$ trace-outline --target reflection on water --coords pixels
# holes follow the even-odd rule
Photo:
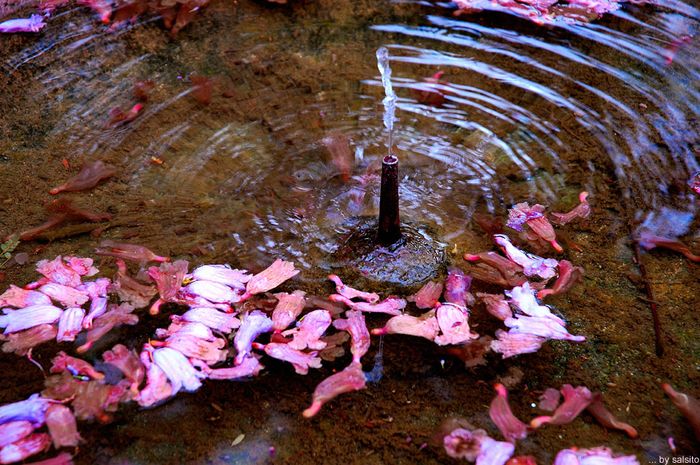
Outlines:
[[[21,135],[20,144],[38,145],[36,158],[106,159],[120,167],[122,184],[116,192],[106,191],[101,201],[121,213],[141,204],[154,224],[169,223],[165,230],[143,228],[141,240],[154,240],[189,223],[197,234],[181,234],[190,245],[221,241],[248,262],[279,254],[310,267],[333,249],[337,226],[349,217],[377,213],[375,176],[384,143],[381,122],[381,85],[374,64],[374,50],[381,45],[389,47],[398,95],[396,141],[402,160],[402,208],[406,217],[439,228],[445,237],[458,238],[474,210],[499,211],[525,197],[549,204],[582,188],[592,191],[612,171],[624,206],[645,211],[670,206],[694,214],[693,198],[684,184],[699,167],[696,157],[699,66],[695,36],[700,12],[681,3],[665,7],[629,7],[598,23],[540,28],[501,16],[454,19],[427,5],[393,4],[367,15],[331,11],[321,4],[286,13],[248,6],[232,12],[216,5],[175,42],[168,39],[150,19],[110,33],[80,11],[65,12],[53,20],[41,36],[23,41],[4,57],[4,68],[33,79],[26,90],[11,86],[13,99],[40,112],[41,129]],[[148,78],[156,84],[142,114],[128,125],[105,130],[108,111],[114,107],[127,108],[135,102],[131,93],[134,82]],[[339,175],[323,141],[330,133],[346,136],[357,155],[349,179]],[[191,97],[190,74],[213,76],[220,89],[209,106],[201,105]],[[415,98],[425,89],[442,93],[441,106],[422,103]],[[445,73],[436,84],[425,80],[438,70]],[[148,160],[163,160],[159,167]]]

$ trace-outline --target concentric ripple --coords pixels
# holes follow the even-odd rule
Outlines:
[[[151,17],[123,29],[107,30],[81,8],[56,15],[41,35],[13,40],[3,58],[9,89],[2,101],[15,102],[4,118],[8,128],[25,118],[31,130],[12,132],[13,145],[30,147],[32,155],[23,159],[29,166],[101,158],[120,167],[119,180],[96,191],[96,207],[108,208],[124,219],[114,234],[146,242],[164,242],[182,253],[198,249],[217,256],[234,256],[245,265],[282,255],[312,269],[334,250],[337,232],[348,217],[376,214],[379,160],[386,150],[386,137],[381,124],[382,92],[373,53],[378,46],[388,46],[398,95],[395,146],[401,160],[402,215],[438,230],[445,243],[457,239],[469,229],[469,217],[478,210],[502,214],[512,203],[526,199],[550,204],[584,190],[609,189],[621,198],[621,211],[634,218],[666,208],[695,216],[696,203],[685,183],[698,170],[700,79],[699,11],[686,3],[628,6],[596,23],[541,28],[501,13],[454,18],[444,4],[341,1],[333,11],[314,4],[274,10],[241,1],[236,11],[215,3],[176,39],[171,40]],[[141,114],[130,124],[109,128],[109,110],[116,107],[126,110],[136,102],[131,90],[135,82],[148,79],[156,84]],[[207,75],[215,81],[212,102],[207,106],[194,99],[190,75]],[[347,140],[351,159],[334,160],[323,139]],[[31,226],[42,219],[19,208],[15,213]]]

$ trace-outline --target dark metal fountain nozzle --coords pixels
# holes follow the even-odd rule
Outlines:
[[[389,155],[384,157],[382,166],[379,219],[378,224],[378,241],[381,245],[388,246],[393,244],[401,238],[399,207],[398,159],[395,155]]]

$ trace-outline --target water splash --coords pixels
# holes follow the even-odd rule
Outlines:
[[[391,68],[389,64],[389,53],[387,47],[380,47],[376,53],[378,68],[380,72],[383,86],[385,91],[385,97],[383,103],[385,109],[383,119],[384,125],[388,131],[388,155],[391,156],[393,141],[393,133],[395,118],[396,96],[391,83]]]

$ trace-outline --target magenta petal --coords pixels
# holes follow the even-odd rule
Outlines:
[[[360,363],[353,362],[343,370],[330,376],[322,381],[315,389],[313,395],[312,405],[303,412],[304,417],[309,418],[316,415],[324,404],[341,394],[363,389],[366,381]]]
[[[489,411],[490,418],[498,428],[506,440],[513,443],[518,439],[524,439],[527,435],[527,425],[513,415],[507,399],[507,393],[506,389],[500,382],[494,386],[497,394],[491,403]]]

